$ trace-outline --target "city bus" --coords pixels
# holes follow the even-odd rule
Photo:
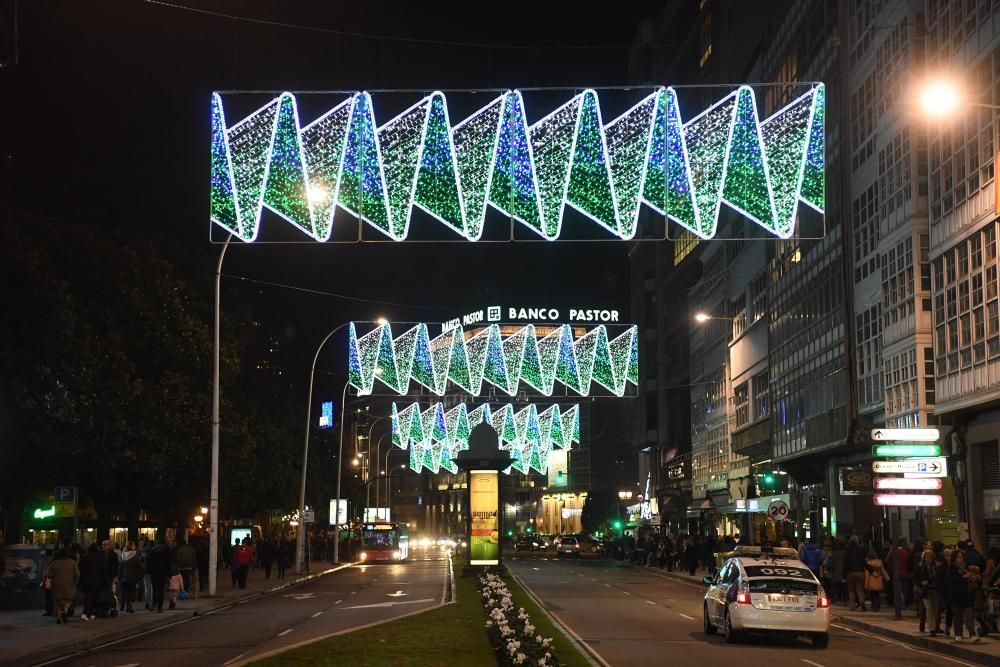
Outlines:
[[[362,542],[358,560],[364,562],[402,562],[408,558],[408,536],[405,524],[380,521],[366,522],[361,525],[361,534]]]

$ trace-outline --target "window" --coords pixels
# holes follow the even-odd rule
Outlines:
[[[736,429],[741,429],[750,424],[750,392],[749,381],[745,381],[734,388],[734,396],[733,400],[734,404]]]
[[[769,370],[765,370],[753,376],[752,380],[753,398],[753,415],[752,420],[755,421],[768,417]]]

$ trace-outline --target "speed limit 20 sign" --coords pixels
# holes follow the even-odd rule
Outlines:
[[[786,521],[789,513],[789,509],[787,505],[783,500],[778,499],[773,501],[768,505],[767,513],[770,518],[775,521]]]

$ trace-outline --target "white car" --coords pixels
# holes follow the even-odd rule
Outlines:
[[[715,577],[705,577],[704,582],[710,586],[705,595],[703,608],[705,633],[711,635],[721,628],[728,643],[737,642],[744,633],[768,633],[810,637],[815,648],[826,648],[829,640],[829,601],[821,584],[813,573],[799,560],[794,549],[776,548],[769,552],[762,552],[759,547],[741,547],[719,570]]]

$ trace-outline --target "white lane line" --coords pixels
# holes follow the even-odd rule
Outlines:
[[[222,664],[227,665],[228,665],[237,661],[245,655],[246,654],[240,654],[234,658]]]
[[[536,567],[531,568],[536,571],[540,571],[540,568]]]
[[[622,591],[623,593],[627,595],[631,595],[632,594],[627,591]]]
[[[648,600],[646,600],[644,601],[648,604],[655,605],[656,603],[652,601]]]
[[[312,618],[316,618],[317,617],[323,613],[322,611],[318,611],[311,616]]]
[[[863,636],[912,651],[943,659],[951,662],[969,667],[974,667],[973,663],[955,659],[941,653],[922,650],[903,643],[888,639],[882,637],[857,630],[848,626],[831,623],[831,627],[835,627],[849,632]]]
[[[338,600],[333,604],[335,605],[339,604],[344,600]]]
[[[611,585],[606,583],[604,584],[602,584],[606,587],[611,588]]]
[[[352,595],[356,595],[357,593],[357,591],[354,591],[350,594]]]
[[[808,659],[802,658],[801,661],[815,667],[826,667],[820,663],[815,662]]]
[[[692,621],[696,620],[695,618],[690,616],[683,613],[678,612],[678,613],[680,616]]]
[[[280,637],[285,635],[291,632],[292,630],[292,628],[290,628],[283,631],[276,636],[279,636]]]

